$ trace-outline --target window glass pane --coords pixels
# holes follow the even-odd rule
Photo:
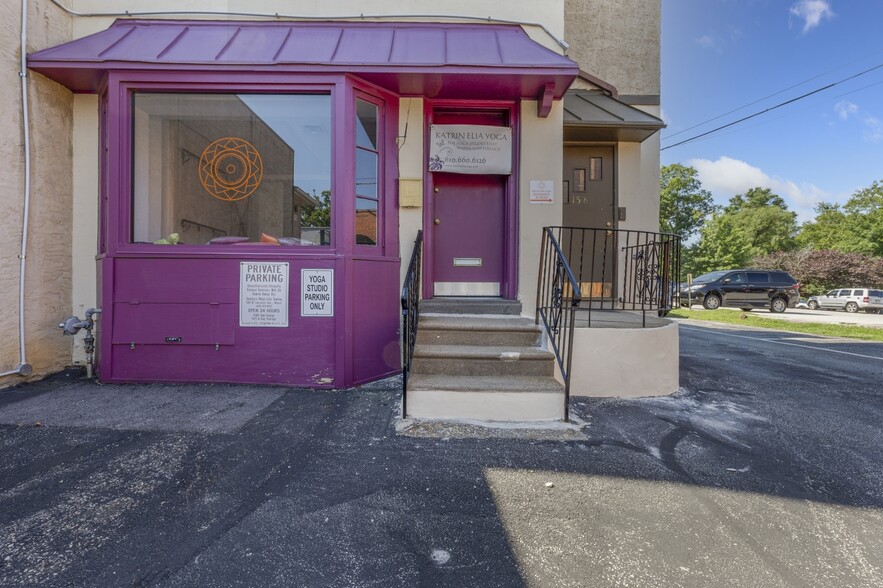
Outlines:
[[[729,276],[728,276],[730,280],[730,283],[735,283],[740,284],[745,282],[745,279],[744,274],[740,273],[736,273]]]
[[[376,105],[357,99],[356,114],[357,123],[356,128],[356,138],[357,146],[377,151],[377,131],[378,109]]]
[[[590,157],[589,177],[590,181],[598,181],[602,180],[602,157]]]
[[[377,169],[378,155],[374,152],[356,149],[356,193],[361,196],[377,198]]]
[[[748,282],[753,284],[762,283],[770,283],[769,274],[762,272],[748,272],[747,276]]]
[[[573,192],[584,192],[586,189],[586,169],[573,169]]]
[[[183,94],[135,93],[133,117],[133,194],[132,241],[137,242],[177,242],[193,244],[267,243],[280,246],[330,244],[331,180],[331,103],[329,95]]]
[[[377,214],[378,204],[376,200],[361,198],[356,198],[356,244],[363,245],[376,245],[377,241]]]

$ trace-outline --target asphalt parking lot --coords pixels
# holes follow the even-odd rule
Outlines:
[[[883,345],[681,321],[681,391],[670,397],[639,399],[576,399],[573,408],[581,425],[559,430],[485,429],[462,425],[417,424],[397,431],[398,391],[394,380],[350,390],[327,392],[280,388],[204,385],[101,386],[69,374],[0,393],[0,586],[883,586],[883,521]]]
[[[819,310],[813,310],[801,308],[790,308],[783,313],[773,313],[766,309],[754,309],[749,313],[768,318],[791,322],[855,325],[868,327],[883,328],[883,314],[869,314],[864,312],[848,313],[844,311]],[[690,310],[712,313],[719,312],[744,312],[739,309],[729,308],[720,308],[713,311],[705,311],[701,305],[693,305]]]

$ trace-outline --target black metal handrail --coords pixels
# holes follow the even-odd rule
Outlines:
[[[411,257],[403,284],[401,297],[402,315],[402,419],[407,416],[407,385],[413,357],[419,318],[420,282],[423,236],[423,231],[419,230],[416,237]]]
[[[609,228],[547,227],[548,232],[560,243],[562,252],[583,292],[583,296],[580,310],[588,313],[588,326],[592,326],[592,310],[625,310],[642,312],[642,326],[647,326],[647,313],[663,316],[678,305],[678,283],[680,272],[680,237],[674,234]]]
[[[564,415],[565,422],[569,422],[570,381],[573,343],[576,310],[580,307],[582,296],[580,285],[571,268],[558,240],[550,227],[545,227],[543,231],[537,288],[537,302],[535,324],[542,322],[552,348],[564,381],[565,392]]]

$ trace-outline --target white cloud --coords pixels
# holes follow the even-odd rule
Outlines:
[[[706,34],[696,39],[696,41],[700,46],[704,48],[709,49],[715,48],[716,44],[714,37]]]
[[[860,109],[858,105],[846,100],[842,100],[834,105],[835,114],[842,120],[847,120],[852,116],[857,117],[865,127],[861,137],[867,142],[876,143],[883,141],[883,123],[876,117]]]
[[[803,33],[806,33],[820,24],[823,19],[830,19],[835,15],[827,0],[801,0],[789,8],[790,14],[804,20]]]
[[[753,187],[767,188],[784,198],[791,209],[798,213],[799,220],[804,221],[814,217],[813,209],[817,203],[827,199],[828,195],[821,189],[810,183],[799,183],[769,175],[759,168],[740,160],[722,156],[717,160],[697,159],[689,160],[687,164],[697,170],[698,177],[704,188],[709,189],[718,201],[725,201],[737,194],[743,194]]]
[[[862,137],[867,141],[876,143],[883,140],[883,124],[878,118],[868,115],[863,118],[863,123],[865,126],[865,130]]]
[[[842,120],[846,120],[851,115],[857,114],[859,109],[856,104],[846,100],[842,100],[835,104],[834,109],[837,114]]]

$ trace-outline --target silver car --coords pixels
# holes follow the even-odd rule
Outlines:
[[[832,290],[823,295],[810,297],[806,305],[811,309],[845,310],[847,312],[853,313],[863,310],[868,313],[875,314],[883,309],[883,291],[869,288],[847,288]]]

